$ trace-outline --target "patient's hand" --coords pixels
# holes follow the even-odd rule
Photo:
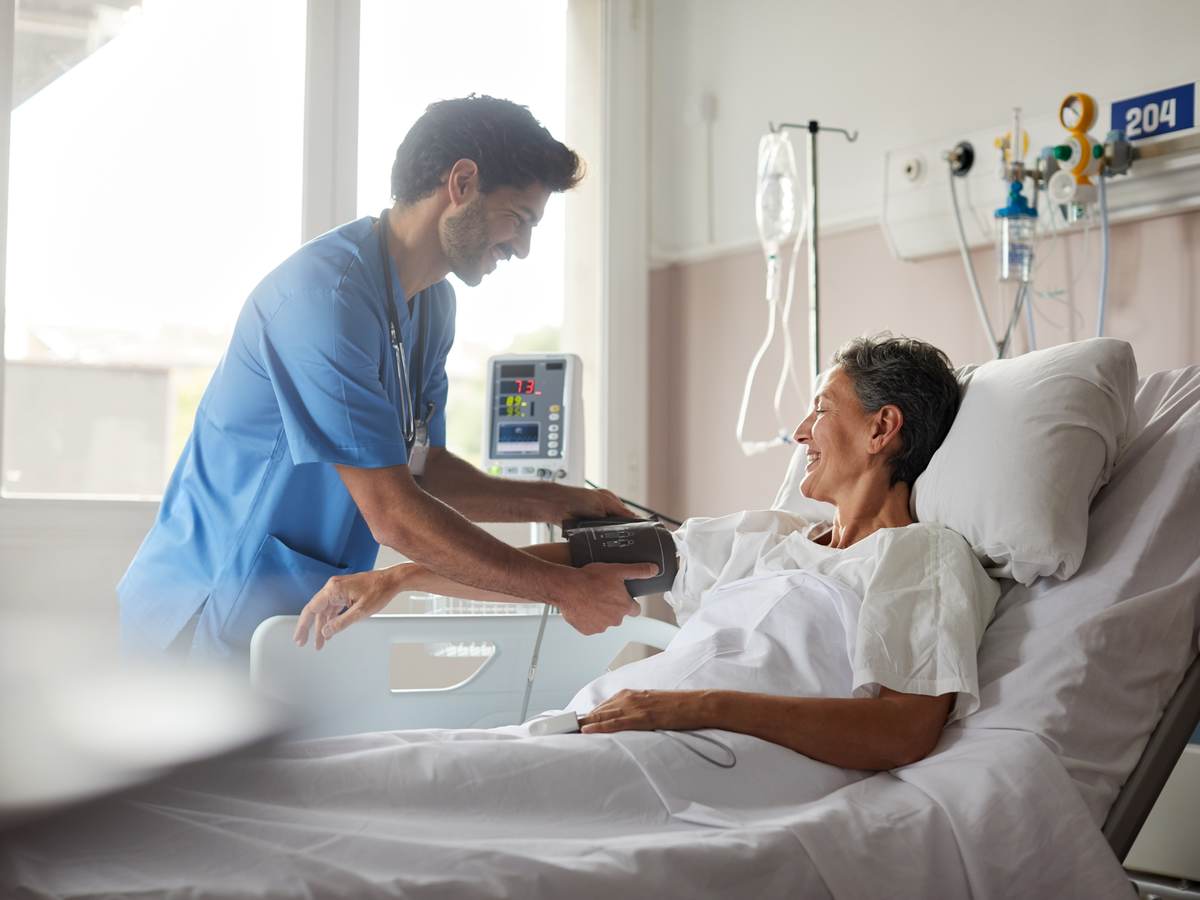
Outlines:
[[[315,626],[315,649],[320,650],[328,639],[346,627],[383,609],[398,592],[404,565],[384,569],[331,577],[320,591],[309,601],[301,612],[294,634],[294,639],[298,646],[305,646],[310,628]]]
[[[657,691],[624,689],[579,719],[582,733],[603,733],[627,730],[690,730],[706,727],[702,710],[705,695],[704,691]]]

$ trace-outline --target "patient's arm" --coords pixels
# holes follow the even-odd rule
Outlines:
[[[716,728],[744,733],[785,746],[802,754],[839,767],[868,770],[887,770],[924,759],[936,744],[950,712],[955,694],[931,696],[903,693],[881,688],[878,698],[851,698],[789,697],[733,691],[622,691],[579,720],[585,733],[628,730]]]
[[[396,571],[392,579],[397,588],[393,595],[402,591],[420,591],[471,600],[510,602],[529,602],[527,598],[522,598],[461,584],[416,564],[409,563],[392,567],[384,572]],[[571,565],[568,545],[564,543],[546,543],[521,548],[523,552],[552,563],[567,566]]]
[[[317,649],[324,647],[327,640],[349,626],[380,611],[402,590],[425,590],[429,593],[456,596],[468,600],[496,600],[502,602],[528,602],[528,599],[461,584],[414,563],[403,563],[390,568],[332,577],[303,608],[292,638],[303,648],[308,641],[308,631],[315,628]],[[595,622],[596,612],[586,607],[566,609],[561,607],[565,621],[587,635],[604,630],[608,623]],[[647,578],[657,574],[659,566],[653,563],[594,563],[585,569],[612,569],[625,578]],[[522,549],[526,553],[557,565],[571,565],[570,552],[565,544],[536,544]],[[637,610],[630,600],[630,612]]]

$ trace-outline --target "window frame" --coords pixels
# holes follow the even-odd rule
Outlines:
[[[571,65],[588,80],[588,93],[602,100],[587,131],[595,142],[584,155],[594,160],[589,199],[582,197],[573,215],[593,220],[581,229],[568,226],[567,241],[590,243],[584,254],[593,258],[578,271],[599,275],[597,290],[583,304],[574,329],[564,332],[594,369],[592,409],[598,409],[599,439],[589,444],[590,468],[607,485],[638,498],[645,495],[647,454],[648,292],[647,198],[649,5],[642,0],[570,0],[567,13],[572,34],[597,52]],[[360,0],[307,0],[301,223],[300,239],[308,240],[354,217],[356,209]],[[0,511],[28,511],[49,530],[64,516],[130,519],[131,527],[143,528],[162,500],[83,495],[54,497],[0,497]],[[0,68],[0,275],[0,348],[4,341],[8,205],[16,0],[0,0],[0,58],[10,62]],[[5,360],[0,354],[0,454],[3,448]],[[0,521],[0,541],[11,528]],[[610,226],[615,220],[625,223],[618,231]]]

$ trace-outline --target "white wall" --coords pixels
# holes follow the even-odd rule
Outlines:
[[[874,0],[852,3],[819,3],[808,0],[657,0],[653,6],[652,69],[652,253],[660,262],[686,258],[714,249],[758,242],[753,210],[757,144],[769,121],[812,119],[861,131],[854,145],[833,134],[820,136],[821,215],[824,225],[861,224],[878,219],[884,153],[888,149],[1005,123],[1014,104],[1033,115],[1053,113],[1066,93],[1082,90],[1107,101],[1200,78],[1200,4],[1175,0],[1038,3],[1021,0],[1000,4],[975,0],[918,0],[901,4]],[[714,240],[708,241],[707,139],[699,106],[705,92],[717,99],[712,138]]]
[[[1065,94],[1082,90],[1108,101],[1200,78],[1200,3],[1152,0],[1134,5],[1108,2],[1043,4],[932,0],[819,3],[808,0],[658,0],[653,7],[651,86],[651,252],[661,265],[651,278],[651,503],[678,515],[713,515],[769,501],[787,463],[787,452],[746,460],[732,439],[741,383],[766,321],[753,205],[757,144],[769,121],[818,119],[861,131],[854,145],[832,135],[821,137],[821,232],[844,231],[822,243],[823,346],[828,350],[854,334],[882,328],[922,336],[947,350],[956,362],[980,361],[987,355],[958,259],[950,254],[910,265],[893,260],[878,227],[885,150],[1004,124],[1014,104],[1035,116],[1053,112]],[[1200,293],[1200,213],[1191,213],[1115,227],[1109,334],[1132,341],[1144,371],[1198,362]],[[1195,861],[1161,835],[1198,833],[1194,752],[1178,768],[1172,796],[1160,803],[1137,858],[1159,871],[1192,873]],[[1063,242],[1051,267],[1037,277],[1050,288],[1075,282],[1065,262],[1085,266],[1082,235]],[[766,363],[752,435],[764,435],[768,389],[779,362]],[[1062,329],[1043,328],[1042,342],[1066,341],[1073,329],[1066,311],[1047,303],[1042,311],[1064,321]],[[989,249],[975,253],[982,280],[993,288],[994,262]],[[709,136],[700,111],[705,92],[715,96],[716,116]],[[1074,289],[1079,298],[1095,296],[1094,264]],[[807,335],[803,322],[793,324],[798,353],[806,359]]]

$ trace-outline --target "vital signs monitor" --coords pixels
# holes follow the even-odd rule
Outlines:
[[[487,395],[484,418],[483,461],[486,472],[510,478],[554,481],[577,486],[584,484],[584,426],[582,402],[582,371],[580,358],[573,354],[548,353],[498,355],[489,359],[487,366]]]

